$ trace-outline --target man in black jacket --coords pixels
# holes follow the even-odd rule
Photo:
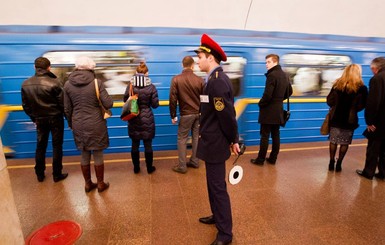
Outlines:
[[[40,182],[44,181],[46,164],[45,161],[46,150],[48,143],[49,133],[51,132],[52,136],[53,154],[53,160],[52,164],[53,170],[53,180],[57,182],[66,178],[69,175],[66,173],[62,173],[62,150],[64,127],[64,118],[63,91],[62,84],[57,80],[55,75],[50,70],[50,61],[46,58],[40,57],[35,60],[35,75],[24,81],[21,89],[22,101],[22,105],[25,112],[31,119],[35,123],[37,132],[37,144],[35,156],[35,171],[38,181]]]
[[[368,143],[366,151],[366,158],[364,170],[356,170],[357,174],[371,180],[374,176],[379,179],[385,180],[385,57],[376,57],[371,64],[371,68],[374,75],[370,80],[369,85],[369,92],[365,109],[365,120],[367,125],[366,134],[365,134],[368,139]],[[375,172],[377,165],[379,172],[375,174]]]
[[[260,149],[257,158],[251,160],[252,163],[259,165],[263,165],[266,157],[269,141],[270,133],[272,138],[272,150],[268,159],[266,159],[268,163],[275,164],[280,148],[280,125],[284,123],[283,106],[283,101],[289,97],[292,93],[292,88],[287,76],[279,64],[279,56],[275,54],[270,54],[266,56],[266,67],[268,71],[265,75],[267,78],[264,93],[258,104],[260,109],[258,122],[261,124],[260,131],[261,138],[260,143]]]

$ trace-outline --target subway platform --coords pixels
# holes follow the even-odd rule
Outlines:
[[[105,155],[105,180],[110,183],[110,188],[101,194],[96,191],[84,193],[84,182],[79,164],[79,156],[64,156],[64,172],[69,172],[69,177],[62,182],[53,183],[50,164],[47,168],[45,181],[39,184],[34,173],[34,159],[7,159],[8,168],[13,192],[23,232],[25,238],[33,232],[50,223],[62,220],[72,220],[81,226],[82,234],[75,244],[79,244],[202,245],[210,244],[215,239],[216,229],[214,225],[199,224],[198,218],[211,214],[207,194],[204,162],[199,169],[189,169],[186,174],[175,173],[171,169],[177,162],[177,151],[154,152],[154,165],[158,169],[152,175],[147,174],[142,154],[140,174],[134,174],[129,153]],[[385,181],[375,179],[371,181],[357,175],[354,170],[363,168],[366,148],[366,140],[354,140],[348,151],[342,166],[342,172],[328,172],[328,142],[283,144],[276,164],[252,165],[249,160],[257,155],[258,146],[248,147],[244,155],[239,158],[237,163],[244,168],[243,180],[237,185],[227,184],[232,206],[233,220],[234,245],[275,244],[385,244]],[[227,160],[227,172],[231,169],[235,156]],[[93,181],[96,175],[92,171]]]

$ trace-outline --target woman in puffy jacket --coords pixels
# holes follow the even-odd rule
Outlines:
[[[79,57],[76,61],[75,65],[76,69],[72,72],[64,86],[64,96],[65,112],[69,126],[72,130],[77,149],[81,151],[81,167],[85,183],[85,191],[89,192],[97,187],[100,193],[109,187],[109,183],[104,183],[104,169],[103,150],[109,146],[109,141],[107,127],[107,123],[103,116],[96,92],[95,80],[98,84],[100,101],[104,108],[108,109],[113,106],[113,101],[106,90],[102,82],[96,79],[94,71],[96,64],[90,57]],[[91,154],[93,154],[95,171],[97,179],[97,185],[91,181],[91,175],[90,166]]]
[[[342,171],[341,164],[350,144],[351,144],[354,131],[359,126],[357,113],[365,108],[368,91],[362,80],[362,67],[356,64],[351,64],[345,68],[341,77],[336,80],[327,98],[327,104],[331,107],[330,112],[330,131],[329,138],[330,142],[329,147],[330,156],[329,171],[334,171],[334,166],[336,172]],[[335,157],[338,145],[340,145],[339,154],[336,165],[335,167]]]
[[[147,171],[150,175],[156,169],[153,165],[153,157],[152,140],[155,136],[155,122],[152,108],[157,108],[159,105],[159,101],[157,89],[151,82],[151,80],[148,76],[148,68],[144,62],[141,62],[137,68],[136,73],[132,78],[126,89],[123,100],[125,101],[129,98],[130,92],[130,83],[132,84],[134,94],[138,94],[139,115],[128,121],[128,134],[132,141],[131,156],[134,167],[134,173],[140,173],[140,151],[139,153],[140,140],[142,140],[144,145],[145,159]]]

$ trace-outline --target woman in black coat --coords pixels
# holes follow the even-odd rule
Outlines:
[[[359,126],[357,113],[365,108],[368,91],[362,80],[361,71],[361,67],[356,64],[351,64],[346,67],[341,77],[336,80],[327,98],[327,104],[331,107],[330,112],[330,133],[329,138],[330,142],[329,147],[330,155],[329,170],[334,172],[335,157],[338,145],[340,145],[339,154],[335,168],[335,171],[338,172],[342,170],[341,165],[350,143],[351,144],[354,131]]]
[[[104,171],[103,150],[109,146],[109,141],[107,127],[107,123],[102,114],[98,99],[96,95],[95,74],[93,70],[97,64],[89,57],[81,57],[76,60],[76,68],[70,75],[64,86],[64,96],[65,112],[69,126],[73,131],[74,139],[77,147],[81,152],[81,165],[83,176],[85,180],[85,191],[88,192],[97,187],[100,193],[109,187],[109,183],[104,183]],[[96,80],[98,84],[100,101],[107,110],[113,106],[113,101],[106,90],[102,82]],[[97,179],[97,185],[91,181],[90,162],[91,154],[93,154],[95,166],[95,171]]]
[[[132,78],[126,89],[124,96],[124,102],[129,98],[130,92],[130,83],[132,83],[134,94],[138,94],[139,115],[136,117],[128,121],[128,134],[132,141],[131,156],[134,167],[134,173],[140,173],[140,154],[139,152],[140,140],[143,140],[145,151],[145,158],[147,171],[150,175],[156,169],[153,165],[153,159],[152,140],[155,136],[155,124],[154,115],[151,108],[157,108],[159,105],[158,93],[156,87],[151,82],[151,80],[148,76],[148,68],[144,62],[141,62],[137,68],[136,73]]]

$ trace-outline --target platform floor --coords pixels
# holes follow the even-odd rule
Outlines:
[[[69,178],[55,184],[50,176],[51,166],[46,171],[47,179],[42,183],[37,182],[33,168],[34,164],[33,159],[8,159],[7,162],[17,209],[25,238],[34,231],[50,223],[61,220],[73,220],[81,225],[83,232],[76,244],[125,244],[194,245],[209,244],[214,240],[216,233],[215,226],[198,223],[198,217],[210,215],[210,211],[207,193],[204,164],[198,169],[191,169],[184,175],[173,172],[171,168],[177,161],[176,151],[154,153],[157,172],[148,176],[142,159],[142,173],[134,175],[129,154],[105,154],[106,169],[105,178],[111,185],[109,189],[101,194],[96,191],[85,194],[84,183],[79,164],[79,157],[64,157],[64,171],[69,173]],[[355,169],[362,169],[365,158],[366,140],[355,140],[350,148],[344,161],[342,173],[328,172],[328,142],[289,144],[282,145],[277,165],[256,166],[250,163],[250,158],[255,157],[258,147],[248,147],[246,153],[237,161],[244,169],[243,180],[237,185],[228,185],[232,206],[234,229],[234,244],[385,244],[385,181],[363,179],[355,173]],[[234,156],[227,163],[227,172],[231,168]]]

